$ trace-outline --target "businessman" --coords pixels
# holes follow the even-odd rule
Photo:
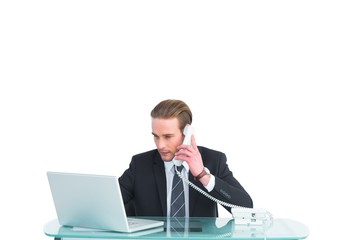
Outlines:
[[[187,124],[192,125],[192,113],[187,104],[180,100],[168,99],[157,104],[151,112],[151,119],[152,133],[156,147],[155,149],[142,153],[133,156],[128,169],[119,178],[120,187],[128,216],[160,216],[201,217],[218,217],[217,203],[197,191],[178,177],[176,170],[185,178],[215,198],[231,204],[252,208],[253,204],[251,197],[233,175],[227,164],[227,159],[224,153],[197,145],[194,134],[191,138],[191,145],[182,144],[184,137],[183,130]],[[176,169],[172,161],[175,156],[177,160],[184,161],[183,166]],[[229,207],[224,207],[229,211]]]

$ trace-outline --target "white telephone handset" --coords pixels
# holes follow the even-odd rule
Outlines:
[[[191,145],[191,137],[194,133],[194,129],[191,125],[187,124],[184,129],[183,132],[183,133],[185,136],[183,142],[183,144],[187,145]],[[182,160],[178,160],[174,158],[173,161],[176,166],[181,166],[183,162]]]

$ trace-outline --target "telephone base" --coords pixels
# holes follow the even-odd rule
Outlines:
[[[265,209],[257,208],[242,208],[238,207],[240,208],[232,208],[231,211],[236,225],[258,226],[265,225],[267,220],[267,212]]]

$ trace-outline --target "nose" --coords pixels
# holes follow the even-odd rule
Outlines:
[[[156,142],[157,148],[160,149],[164,148],[165,146],[165,141],[161,138],[159,138]]]

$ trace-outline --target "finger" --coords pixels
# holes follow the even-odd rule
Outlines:
[[[187,154],[191,154],[193,150],[192,146],[186,145],[182,144],[184,145],[181,145],[178,147],[179,151],[178,150],[179,154],[185,154],[183,155]]]
[[[193,134],[191,137],[191,142],[192,144],[191,145],[193,148],[194,149],[198,148],[197,147],[195,137]]]

